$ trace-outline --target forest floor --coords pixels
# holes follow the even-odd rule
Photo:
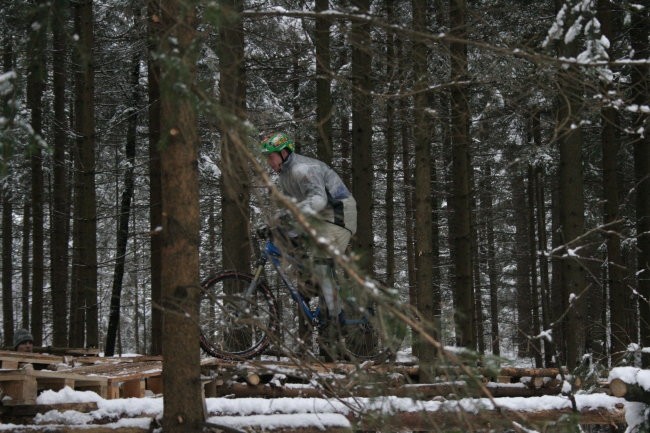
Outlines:
[[[255,362],[226,362],[209,357],[202,362],[206,421],[211,425],[227,426],[233,431],[273,431],[292,432],[373,430],[384,431],[445,430],[453,427],[479,431],[487,425],[494,427],[543,429],[550,424],[569,423],[632,426],[642,422],[646,405],[613,396],[606,385],[614,379],[646,388],[650,372],[629,367],[611,370],[607,379],[597,387],[572,391],[571,378],[551,369],[504,367],[497,371],[475,370],[473,378],[456,369],[448,369],[437,377],[435,383],[417,383],[418,365],[413,363],[381,364],[318,363],[306,364],[276,358]],[[163,415],[162,360],[150,357],[94,358],[68,358],[55,365],[50,358],[36,359],[49,367],[38,370],[29,362],[9,369],[12,352],[0,352],[3,363],[0,378],[3,394],[0,431],[23,432],[73,432],[100,433],[104,432],[143,433],[157,430]]]

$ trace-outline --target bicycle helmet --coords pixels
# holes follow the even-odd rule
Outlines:
[[[292,152],[295,150],[295,145],[293,141],[287,134],[283,133],[273,133],[262,140],[261,145],[261,152],[266,155],[275,152],[280,152],[285,148]]]

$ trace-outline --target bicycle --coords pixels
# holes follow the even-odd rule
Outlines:
[[[264,241],[253,274],[230,271],[224,271],[206,279],[202,282],[203,294],[200,313],[201,347],[208,355],[224,359],[235,360],[249,359],[263,354],[269,347],[273,339],[279,335],[281,328],[278,303],[264,276],[267,263],[278,274],[282,288],[287,290],[292,300],[299,305],[299,309],[313,327],[321,329],[327,324],[323,319],[325,315],[320,306],[312,308],[297,286],[290,278],[282,265],[283,260],[291,266],[301,267],[301,258],[288,254],[284,254],[274,241],[273,229],[257,232],[257,241]],[[344,313],[339,317],[340,333],[337,337],[337,349],[342,357],[357,361],[371,360],[381,362],[394,355],[403,337],[398,335],[385,315],[379,313],[379,306],[360,308],[353,297],[344,300]]]

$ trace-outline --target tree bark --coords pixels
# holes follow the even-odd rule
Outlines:
[[[320,17],[316,19],[315,42],[316,64],[316,107],[317,153],[318,159],[325,162],[330,166],[332,161],[332,104],[330,82],[330,20],[326,17]],[[325,11],[329,9],[329,0],[316,0],[315,5],[316,12]]]
[[[161,262],[162,238],[159,231],[162,227],[162,201],[160,155],[160,124],[161,120],[160,105],[160,66],[154,55],[158,49],[158,43],[160,35],[160,26],[161,12],[159,2],[152,0],[147,0],[148,27],[148,51],[147,64],[148,86],[148,114],[149,174],[149,215],[151,235],[150,240],[151,288],[151,343],[150,354],[157,355],[162,354],[162,312],[161,307],[162,299]]]
[[[161,172],[163,226],[162,231],[162,256],[163,364],[164,410],[162,424],[164,431],[185,432],[198,432],[202,430],[204,416],[200,377],[200,364],[198,315],[200,294],[199,269],[200,223],[198,185],[198,152],[197,118],[191,95],[179,89],[179,84],[188,89],[194,85],[196,59],[199,45],[196,41],[196,3],[191,1],[165,0],[161,4],[161,34],[168,35],[160,40],[161,53],[172,61],[166,63],[161,75]]]
[[[352,138],[351,138],[349,110],[346,104],[337,104],[340,134],[340,155],[341,165],[340,176],[344,183],[351,189],[352,181],[351,159],[350,154]],[[349,57],[349,50],[346,41],[345,23],[339,22],[341,29],[339,32],[340,37],[340,41],[337,45],[338,62],[336,62],[336,69],[340,71],[348,63]]]
[[[535,190],[536,227],[535,228],[537,235],[537,248],[539,255],[540,291],[542,321],[542,327],[545,331],[550,329],[550,319],[551,315],[550,304],[550,286],[548,260],[547,256],[548,252],[546,225],[545,180],[543,166],[536,163],[533,169]],[[540,124],[540,113],[538,111],[532,114],[532,132],[534,145],[540,147],[542,144]],[[545,338],[543,342],[544,352],[544,362],[547,367],[551,365],[553,355],[552,342]]]
[[[481,196],[480,200],[484,222],[486,241],[486,247],[490,301],[490,312],[491,348],[493,355],[500,355],[499,307],[498,302],[498,288],[499,284],[496,260],[496,251],[494,229],[493,198],[492,169],[489,160],[485,167],[485,174],[481,188]]]
[[[580,76],[576,66],[569,66],[558,70],[558,100],[556,128],[560,153],[559,172],[559,213],[562,239],[561,280],[561,296],[569,302],[566,320],[566,364],[571,370],[575,367],[585,349],[585,339],[584,308],[586,296],[586,280],[576,240],[584,233],[585,222],[584,215],[584,192],[582,158],[582,145],[583,141],[579,117],[582,110],[582,89],[578,77]],[[577,55],[577,41],[566,43],[562,39],[558,47],[558,55],[569,58]]]
[[[69,219],[68,180],[66,156],[67,144],[66,90],[67,72],[65,58],[67,51],[66,32],[69,10],[69,4],[67,0],[55,0],[53,4],[52,23],[53,55],[61,60],[53,62],[54,123],[53,168],[53,186],[52,209],[50,233],[50,249],[51,263],[50,280],[51,284],[52,326],[52,345],[60,347],[68,346],[67,322],[68,308],[68,265]]]
[[[95,130],[94,97],[94,62],[93,51],[94,37],[93,4],[91,0],[82,0],[75,4],[75,31],[79,38],[77,45],[77,63],[75,117],[76,146],[75,205],[75,257],[74,266],[78,268],[76,273],[78,296],[77,302],[70,308],[75,308],[78,313],[74,335],[70,342],[76,346],[99,347],[97,283],[97,220],[95,178],[95,147],[96,143]]]
[[[634,164],[636,191],[635,195],[637,246],[637,277],[638,291],[641,298],[640,302],[641,342],[644,347],[650,346],[650,287],[650,136],[647,132],[648,123],[650,115],[640,109],[634,116],[632,141],[634,148]],[[630,39],[635,59],[640,60],[650,58],[650,48],[648,38],[650,23],[648,8],[633,8],[630,35]],[[633,95],[632,102],[638,106],[647,105],[650,97],[650,69],[647,63],[631,65],[631,83],[630,94]],[[644,361],[644,368],[649,362]]]
[[[520,163],[514,163],[511,170],[512,206],[514,216],[515,238],[513,252],[516,268],[514,278],[516,286],[517,325],[516,336],[519,357],[527,357],[531,355],[528,338],[531,334],[532,313],[531,306],[530,264],[528,247],[529,241],[528,224],[526,204],[526,192],[525,177]]]
[[[394,98],[389,97],[386,101],[385,111],[386,113],[385,134],[386,146],[386,186],[385,199],[386,207],[385,211],[386,217],[386,271],[385,280],[387,287],[393,288],[395,284],[395,228],[394,224],[395,208],[394,204],[395,194],[395,167],[396,145],[396,125],[395,118],[396,110]],[[397,60],[395,45],[395,35],[391,32],[387,32],[386,37],[386,79],[388,82],[389,94],[393,95],[396,91],[397,83],[394,77]],[[394,1],[390,0],[386,0],[385,5],[387,13],[387,21],[392,24],[395,19]]]
[[[24,271],[21,274],[21,306],[22,328],[26,329],[30,329],[30,286],[30,265],[29,254],[31,238],[31,210],[32,208],[29,197],[25,197],[23,201],[22,243],[21,269]]]
[[[456,83],[451,87],[450,101],[451,105],[452,174],[453,184],[452,220],[450,224],[450,233],[454,247],[454,267],[455,273],[454,288],[454,313],[457,345],[471,349],[475,348],[471,255],[471,237],[469,155],[470,138],[469,133],[469,121],[468,88],[462,82],[467,79],[467,47],[463,41],[467,34],[466,21],[466,0],[449,0],[451,33],[457,41],[450,43],[451,69],[451,80]]]
[[[622,355],[631,339],[626,330],[626,318],[625,307],[628,296],[624,281],[623,261],[621,251],[620,238],[622,234],[623,225],[619,220],[620,216],[618,211],[620,203],[618,173],[618,154],[620,147],[620,137],[618,131],[620,127],[620,121],[617,109],[611,106],[601,108],[601,119],[602,175],[604,206],[603,222],[605,226],[607,247],[607,269],[606,288],[609,294],[611,345],[611,355],[617,359]],[[601,23],[602,33],[611,41],[616,37],[611,15],[614,6],[610,0],[598,0],[598,18]],[[600,92],[604,95],[608,94],[609,86],[604,84]]]
[[[358,265],[370,276],[374,276],[374,270],[373,213],[374,209],[373,196],[373,186],[374,176],[372,162],[372,118],[371,75],[372,57],[371,50],[370,25],[365,22],[354,21],[352,25],[350,40],[352,47],[352,191],[357,203],[357,219],[364,223],[358,224],[356,235],[353,239],[353,248],[359,257]],[[353,0],[352,5],[356,7],[359,14],[365,14],[369,12],[370,0]]]
[[[220,29],[221,43],[219,47],[220,65],[220,81],[221,103],[224,109],[232,115],[234,120],[221,120],[220,125],[222,142],[221,151],[221,161],[224,168],[222,175],[222,228],[224,235],[222,245],[223,268],[234,269],[244,272],[250,272],[250,245],[249,230],[250,208],[249,204],[250,192],[250,184],[247,162],[242,153],[235,147],[235,143],[229,136],[233,134],[244,136],[240,131],[241,126],[238,122],[243,122],[246,117],[246,101],[243,23],[239,14],[243,9],[243,2],[239,0],[221,0],[224,21]]]
[[[536,257],[537,253],[536,243],[535,196],[535,181],[534,168],[532,164],[528,164],[527,180],[528,180],[526,193],[527,197],[526,204],[527,209],[528,231],[528,260],[530,264],[530,276],[531,300],[530,305],[532,313],[532,319],[529,332],[532,338],[540,333],[541,329],[538,282],[537,265]],[[532,353],[537,367],[542,367],[543,363],[541,345],[539,340],[535,338],[530,341]]]
[[[43,332],[43,297],[44,275],[44,188],[42,154],[43,124],[42,100],[45,89],[47,66],[45,54],[47,19],[47,11],[45,1],[39,0],[34,7],[33,13],[30,20],[29,43],[31,48],[29,62],[29,68],[27,84],[27,105],[31,112],[31,124],[33,131],[33,135],[29,150],[31,174],[32,237],[32,276],[31,331],[35,345],[40,346],[42,342]],[[36,22],[41,26],[33,26]]]
[[[413,74],[416,79],[414,86],[414,109],[415,173],[415,224],[419,228],[415,243],[416,271],[416,304],[422,321],[427,332],[437,338],[437,333],[434,328],[435,320],[432,273],[433,264],[432,255],[432,217],[431,194],[431,140],[430,125],[431,121],[427,114],[427,105],[428,101],[426,89],[428,83],[427,64],[427,46],[420,40],[414,39],[413,44],[412,58],[413,62]],[[429,367],[433,364],[436,354],[435,347],[425,343],[425,337],[421,336],[414,342],[414,352],[419,359],[422,366],[423,377],[421,381],[430,382],[432,378]],[[421,1],[413,0],[411,3],[413,11],[413,29],[418,32],[426,32],[427,3]]]
[[[399,121],[400,119],[399,135],[401,139],[401,150],[403,177],[403,187],[405,230],[406,265],[408,277],[408,287],[409,299],[412,306],[417,307],[415,259],[414,235],[414,225],[413,186],[414,182],[411,170],[411,157],[409,121],[406,98],[400,98],[398,104],[398,110],[400,114]],[[397,50],[397,58],[403,60],[398,62],[398,77],[405,77],[404,65],[407,55],[400,39],[396,40]]]
[[[13,199],[10,186],[3,182],[1,189],[2,207],[2,292],[3,326],[4,345],[8,347],[12,344],[14,331],[13,276]],[[13,70],[13,37],[5,36],[3,43],[3,71]],[[13,119],[14,111],[9,101],[16,95],[13,90],[2,97],[2,115],[7,119]],[[11,160],[12,147],[4,142],[2,147],[3,177]]]

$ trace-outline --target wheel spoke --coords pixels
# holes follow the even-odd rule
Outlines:
[[[224,273],[207,281],[204,285],[204,295],[201,302],[200,319],[200,324],[202,335],[202,348],[210,355],[222,358],[231,359],[249,358],[260,354],[269,345],[269,333],[276,328],[277,311],[274,300],[269,290],[262,284],[258,285],[255,291],[250,299],[243,299],[242,294],[252,281],[252,275],[234,273]]]

